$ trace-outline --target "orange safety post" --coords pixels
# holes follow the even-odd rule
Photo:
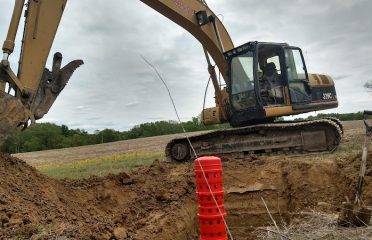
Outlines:
[[[224,196],[222,176],[222,168],[221,159],[217,157],[210,156],[204,157],[197,158],[194,162],[194,168],[196,179],[197,190],[196,192],[199,204],[198,215],[200,230],[200,240],[227,240],[226,225],[225,227],[226,212],[224,206]]]

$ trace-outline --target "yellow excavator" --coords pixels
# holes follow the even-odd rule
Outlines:
[[[215,131],[191,137],[190,139],[198,156],[207,155],[227,155],[232,157],[241,158],[248,154],[271,154],[331,151],[337,147],[342,136],[342,124],[334,118],[306,121],[279,122],[275,120],[280,117],[333,108],[338,106],[334,82],[331,77],[327,75],[308,73],[301,49],[284,43],[259,42],[252,41],[235,48],[227,31],[221,21],[209,8],[205,0],[140,0],[144,3],[182,27],[193,35],[202,44],[208,67],[208,71],[215,90],[216,107],[204,109],[202,113],[203,124],[219,124],[229,122],[233,128]],[[7,57],[13,52],[15,38],[25,2],[25,0],[16,0],[8,34],[3,46],[4,55],[0,65],[0,142],[4,141],[16,127],[21,125],[26,127],[36,119],[43,117],[48,111],[76,68],[83,64],[83,60],[76,60],[61,68],[62,55],[58,53],[54,54],[52,72],[44,67],[67,0],[44,1],[40,0],[28,0],[26,4],[25,25],[17,76],[12,70]],[[167,143],[166,154],[169,159],[177,161],[186,161],[195,157],[189,146],[186,138],[177,138]],[[213,61],[217,67],[225,83],[220,84]]]

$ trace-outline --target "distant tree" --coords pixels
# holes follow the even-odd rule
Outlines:
[[[97,134],[100,136],[101,136],[101,142],[112,142],[122,140],[122,138],[121,133],[112,129],[104,129]]]
[[[2,151],[10,153],[17,153],[21,152],[22,138],[21,131],[17,130],[13,135],[6,140],[2,147]]]
[[[62,125],[61,127],[62,135],[66,136],[66,137],[70,135],[69,133],[69,129],[66,125]]]

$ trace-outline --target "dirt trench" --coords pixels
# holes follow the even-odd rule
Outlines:
[[[198,239],[198,230],[196,214],[197,208],[193,168],[192,163],[178,164],[155,161],[153,165],[141,168],[130,175],[124,173],[100,178],[94,177],[84,180],[66,180],[60,181],[44,176],[21,160],[2,153],[0,157],[0,239],[49,239],[53,238],[66,239],[176,239],[186,240]],[[327,160],[316,160],[312,161],[300,158],[261,157],[242,160],[234,160],[224,159],[223,164],[224,174],[225,204],[228,214],[228,224],[235,239],[255,239],[254,231],[257,227],[270,225],[271,221],[262,200],[266,202],[271,213],[278,222],[290,222],[293,216],[297,215],[302,211],[313,211],[337,213],[346,196],[353,199],[360,156],[335,161]],[[367,205],[372,205],[372,185],[366,185],[364,200]],[[368,165],[367,182],[372,182],[372,168]]]

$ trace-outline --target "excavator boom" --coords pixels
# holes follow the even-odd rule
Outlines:
[[[198,40],[211,56],[218,67],[225,81],[228,81],[228,66],[223,53],[234,48],[233,42],[224,26],[217,16],[212,12],[204,1],[198,0],[164,0],[160,1],[154,0],[140,0],[144,3],[171,20],[189,32]],[[213,24],[205,24],[210,22]]]

